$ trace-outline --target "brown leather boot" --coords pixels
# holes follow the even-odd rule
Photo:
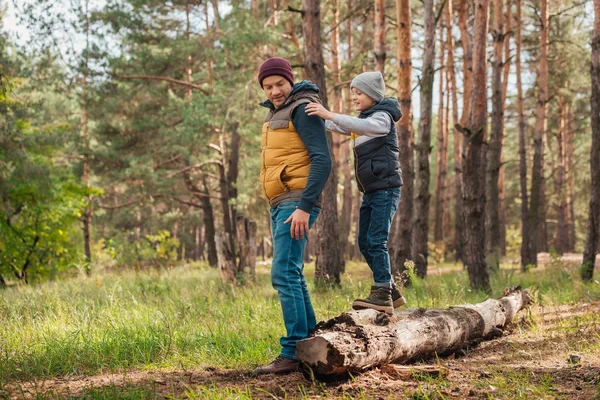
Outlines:
[[[391,293],[392,293],[392,289],[388,287],[384,287],[372,286],[371,288],[370,295],[365,299],[355,299],[351,307],[356,310],[371,308],[391,315],[394,311]]]
[[[254,372],[255,375],[272,373],[277,374],[284,374],[294,372],[299,370],[299,360],[294,360],[288,359],[281,356],[277,356],[271,363],[267,365],[262,367],[258,367]]]
[[[397,287],[395,283],[393,283],[392,286],[392,290],[391,294],[394,308],[397,308],[405,304],[406,304],[406,298],[402,295],[400,291]]]

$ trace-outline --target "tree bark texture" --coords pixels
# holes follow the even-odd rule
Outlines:
[[[479,304],[454,306],[447,309],[406,309],[396,312],[391,316],[370,309],[344,313],[330,320],[319,323],[315,335],[297,343],[297,358],[307,364],[320,376],[338,375],[362,371],[372,367],[391,363],[402,364],[421,358],[451,354],[469,345],[502,335],[504,329],[513,319],[518,311],[526,307],[531,301],[529,291],[515,287],[498,299],[488,299]]]
[[[487,121],[486,105],[487,101],[486,91],[487,87],[486,73],[487,67],[487,38],[489,15],[489,0],[477,0],[475,4],[475,14],[473,64],[473,70],[471,94],[471,115],[469,128],[463,130],[467,136],[466,141],[463,178],[464,187],[463,200],[463,217],[465,225],[465,236],[464,263],[468,272],[472,289],[490,291],[489,274],[485,259],[484,247],[485,243],[484,215],[485,199],[485,175],[483,155],[483,142]]]
[[[227,233],[220,232],[215,235],[215,240],[218,258],[218,263],[220,276],[223,283],[228,283],[235,282],[237,278],[237,271],[235,257],[229,246],[229,242],[230,240]]]
[[[317,281],[329,284],[340,284],[340,275],[344,268],[344,260],[340,250],[338,238],[337,183],[337,173],[334,162],[332,172],[329,177],[323,193],[323,208],[316,224],[317,235],[316,248],[315,277]],[[323,105],[327,108],[327,93],[325,81],[325,72],[321,41],[320,10],[320,0],[302,0],[303,13],[302,17],[303,21],[304,53],[305,71],[308,79],[314,82],[321,90],[320,95]],[[327,138],[331,153],[333,147],[331,133],[327,132]]]
[[[593,278],[594,266],[600,238],[600,0],[594,0],[594,12],[595,18],[592,45],[591,79],[592,81],[591,110],[592,114],[591,118],[592,132],[591,165],[591,193],[588,222],[588,227],[581,275],[583,280],[589,281]]]
[[[501,165],[502,142],[504,123],[504,100],[502,79],[503,71],[503,56],[505,35],[504,30],[503,0],[493,0],[493,11],[494,19],[493,34],[494,46],[492,70],[492,116],[490,137],[487,153],[485,190],[486,195],[485,214],[485,247],[486,255],[490,268],[499,270],[500,254],[499,244],[500,240],[499,221],[499,176]]]
[[[421,116],[419,124],[418,142],[415,147],[417,155],[416,159],[415,194],[415,202],[412,243],[412,253],[417,275],[424,278],[427,273],[428,241],[428,223],[430,196],[429,190],[430,172],[430,163],[429,163],[431,140],[432,106],[434,71],[435,41],[435,19],[434,0],[424,0],[425,36],[425,48],[423,56],[423,62],[420,94]]]
[[[540,0],[540,43],[538,69],[537,86],[538,92],[536,110],[536,131],[534,145],[534,152],[529,213],[531,232],[530,230],[532,252],[532,256],[546,249],[545,225],[546,221],[544,183],[544,150],[546,138],[546,129],[547,125],[546,108],[548,97],[548,24],[549,21],[547,0]],[[535,259],[533,263],[537,266],[537,260]]]
[[[441,242],[444,237],[444,228],[446,209],[446,185],[447,143],[446,106],[445,102],[447,86],[445,88],[446,62],[445,58],[446,52],[446,43],[444,39],[444,26],[440,22],[439,29],[439,60],[440,64],[439,71],[439,102],[437,119],[437,146],[435,190],[434,223],[434,242]]]
[[[394,264],[392,268],[406,280],[405,268],[405,261],[412,259],[411,253],[412,233],[412,222],[414,198],[413,145],[412,110],[411,101],[412,83],[411,78],[412,74],[411,53],[412,39],[411,0],[396,0],[397,18],[397,58],[398,62],[397,73],[397,86],[399,101],[403,115],[401,119],[397,122],[399,154],[404,183],[401,190],[401,197],[396,218],[398,225],[397,233],[392,248]]]
[[[556,137],[557,143],[557,160],[556,183],[555,191],[558,195],[557,214],[557,223],[554,247],[557,253],[562,255],[566,252],[569,244],[568,215],[567,170],[567,160],[568,136],[566,125],[566,121],[567,107],[564,99],[560,98],[557,100],[558,106],[558,132]]]
[[[256,235],[257,231],[257,223],[247,218],[243,214],[238,214],[236,218],[237,239],[239,246],[239,260],[237,269],[239,273],[245,273],[247,268],[252,280],[254,280],[256,267],[257,247]]]
[[[385,0],[374,0],[374,11],[375,15],[374,28],[374,44],[375,66],[375,70],[379,71],[383,74],[384,73],[386,57],[386,32],[385,9],[386,4]]]
[[[527,180],[527,154],[526,125],[524,113],[524,101],[522,79],[522,66],[521,59],[522,37],[522,0],[516,0],[516,18],[517,24],[515,42],[516,40],[515,60],[517,91],[518,137],[519,135],[519,158],[520,162],[519,167],[520,191],[521,195],[521,237],[522,239],[520,252],[521,258],[521,270],[525,271],[528,265],[536,265],[536,257],[531,244],[531,238],[529,224],[529,200]]]
[[[472,68],[472,42],[468,27],[469,13],[469,2],[466,0],[458,0],[457,7],[457,16],[460,32],[463,54],[463,102],[462,113],[460,119],[461,126],[468,126],[470,111],[471,82]],[[464,189],[463,178],[464,140],[458,130],[455,130],[455,189],[456,193],[455,212],[455,228],[454,247],[457,260],[463,260],[464,256],[464,233],[465,229],[462,215],[463,211],[463,205],[462,194]],[[458,124],[458,119],[453,122]]]

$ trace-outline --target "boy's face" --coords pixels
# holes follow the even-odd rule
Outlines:
[[[368,109],[372,107],[375,103],[375,101],[364,93],[355,87],[351,88],[352,96],[352,100],[354,104],[356,111],[360,112]]]
[[[280,76],[276,75],[272,75],[267,77],[262,81],[263,87],[268,99],[274,104],[276,108],[281,106],[289,96],[292,90],[292,86],[288,80]]]

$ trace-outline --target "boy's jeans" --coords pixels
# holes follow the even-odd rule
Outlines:
[[[360,250],[372,271],[375,284],[380,285],[389,284],[392,280],[389,255],[387,245],[387,241],[393,218],[396,212],[400,196],[400,188],[393,188],[395,189],[382,190],[364,194],[360,210],[358,242]]]
[[[303,272],[304,264],[304,252],[308,238],[297,240],[292,238],[290,232],[291,223],[283,224],[287,219],[297,208],[298,202],[285,202],[270,210],[273,241],[273,260],[271,272],[271,280],[273,287],[277,290],[281,305],[286,332],[286,336],[282,337],[280,341],[282,347],[281,356],[290,359],[296,359],[296,342],[306,338],[315,329],[316,319],[307,288]],[[313,225],[320,212],[320,208],[314,206],[309,219],[309,227]]]

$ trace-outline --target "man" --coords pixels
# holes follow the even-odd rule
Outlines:
[[[296,342],[309,336],[315,330],[316,320],[303,272],[303,258],[309,230],[319,215],[321,207],[321,194],[331,170],[331,161],[324,122],[320,117],[306,115],[305,105],[311,102],[319,102],[318,87],[308,80],[295,84],[290,62],[282,58],[270,58],[261,65],[257,79],[269,99],[260,104],[269,109],[262,128],[262,151],[260,179],[264,194],[269,201],[273,242],[273,259],[271,273],[271,283],[278,293],[282,309],[286,335],[279,340],[282,348],[279,356],[269,364],[254,371],[258,374],[273,373],[289,373],[297,370],[299,366],[296,356]]]

